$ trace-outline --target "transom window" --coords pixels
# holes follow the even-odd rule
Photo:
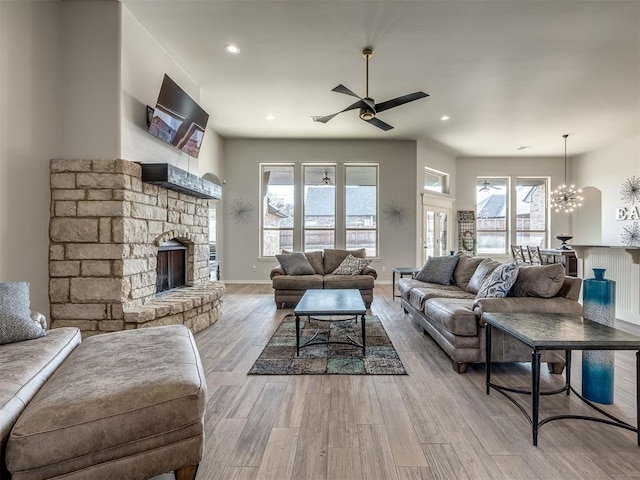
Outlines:
[[[448,175],[442,172],[425,167],[424,172],[424,190],[442,193],[449,193],[448,180]]]

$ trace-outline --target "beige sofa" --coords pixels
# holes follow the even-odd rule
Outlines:
[[[485,359],[485,331],[482,316],[484,312],[543,312],[582,315],[582,307],[578,300],[582,279],[564,276],[564,268],[560,264],[538,266],[520,267],[517,279],[506,298],[475,298],[482,281],[487,277],[485,265],[489,262],[482,263],[483,271],[474,276],[482,258],[461,257],[454,271],[451,285],[429,283],[403,277],[399,282],[403,311],[423,328],[451,358],[454,369],[459,373],[465,373],[469,363],[483,363]],[[515,339],[497,330],[492,335],[492,362],[530,362],[531,350]],[[548,362],[550,371],[561,373],[565,364],[563,354],[551,350],[542,353],[542,361]]]
[[[0,346],[0,370],[2,374],[0,381],[0,478],[10,478],[5,466],[5,456],[6,446],[11,430],[26,406],[60,365],[81,342],[80,330],[74,328],[60,328],[49,331],[46,336],[37,339],[8,344]]]
[[[353,250],[327,249],[323,251],[306,252],[305,256],[315,271],[314,275],[286,275],[281,267],[273,268],[270,274],[274,291],[274,298],[277,308],[283,308],[286,303],[296,304],[308,289],[359,289],[366,306],[369,308],[373,299],[374,280],[378,277],[376,270],[367,266],[360,275],[338,275],[332,274],[336,269],[349,254],[359,258],[366,258],[365,249]]]

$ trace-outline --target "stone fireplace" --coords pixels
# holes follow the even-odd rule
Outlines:
[[[197,191],[187,193],[179,187],[177,191],[143,181],[143,167],[139,164],[124,160],[52,160],[50,165],[51,195],[49,266],[50,280],[49,287],[52,327],[77,326],[87,336],[103,332],[158,325],[185,324],[195,332],[206,328],[218,319],[224,287],[222,283],[209,281],[208,200]],[[170,281],[161,276],[167,271],[163,263],[170,257],[177,265],[182,261],[182,276],[185,286],[173,289],[175,278]],[[158,284],[167,291],[157,295]],[[180,255],[162,254],[179,250]]]

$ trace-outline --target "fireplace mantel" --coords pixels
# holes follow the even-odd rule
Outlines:
[[[152,164],[141,163],[142,171],[142,182],[153,184],[164,188],[193,196],[198,198],[213,199],[222,199],[222,191],[221,186],[207,180],[177,167],[171,164],[164,163]]]

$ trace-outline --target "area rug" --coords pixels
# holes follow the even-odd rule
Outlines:
[[[296,357],[296,342],[295,317],[289,314],[283,320],[248,373],[250,375],[287,375],[310,374],[342,374],[401,375],[407,373],[382,324],[377,316],[366,316],[366,354],[364,358],[361,347],[339,344],[313,345],[300,349],[300,355]],[[353,321],[325,322],[312,320],[306,321],[301,332],[301,344],[310,339],[319,330],[315,340],[348,341],[347,334],[354,340],[361,343],[361,324]]]

